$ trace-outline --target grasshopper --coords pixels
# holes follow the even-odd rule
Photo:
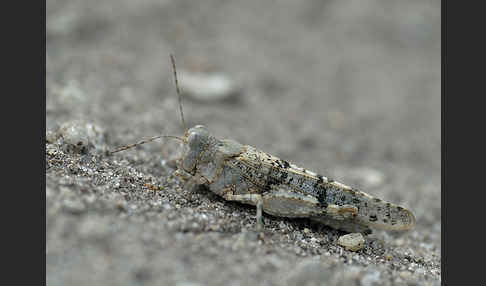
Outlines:
[[[186,128],[182,107],[182,97],[179,88],[174,56],[170,55],[178,98],[181,118],[185,131],[182,137],[167,135],[158,136],[119,148],[111,153],[117,152],[164,137],[181,140],[183,148],[182,157],[178,159],[176,175],[183,179],[207,186],[209,190],[227,200],[256,206],[257,229],[262,231],[262,212],[278,217],[299,218],[307,218],[346,232],[359,232],[365,234],[371,234],[371,228],[400,231],[407,230],[415,225],[415,217],[408,209],[385,201],[326,177],[300,167],[248,145],[244,145],[229,139],[219,139],[212,135],[204,125],[197,125],[189,129]]]

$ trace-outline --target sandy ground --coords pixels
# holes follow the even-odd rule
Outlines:
[[[47,0],[46,127],[46,241],[47,285],[439,285],[441,272],[440,142],[440,1],[181,1],[129,0],[107,1],[53,1]],[[404,233],[377,231],[366,237],[365,247],[357,252],[345,251],[336,241],[344,233],[303,219],[287,219],[264,215],[264,239],[255,232],[255,208],[223,200],[202,187],[187,188],[174,179],[168,159],[176,156],[176,143],[155,142],[109,156],[105,151],[158,134],[183,134],[168,54],[175,53],[179,71],[221,72],[235,81],[241,88],[235,97],[220,101],[183,99],[186,120],[189,126],[204,124],[220,138],[232,138],[382,198],[410,208],[417,218],[416,228]]]

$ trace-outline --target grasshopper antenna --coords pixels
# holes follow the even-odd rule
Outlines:
[[[174,76],[176,90],[178,97],[180,113],[183,125],[184,130],[184,134],[186,133],[187,129],[184,117],[182,106],[182,98],[179,87],[176,69],[175,60],[174,56],[171,54],[170,53],[170,57],[172,65]]]
[[[186,141],[182,138],[177,136],[169,135],[159,135],[133,144],[127,145],[118,148],[118,149],[108,152],[111,154],[129,149],[155,140],[161,138],[170,138],[179,140],[183,142],[185,142]],[[186,125],[183,113],[182,104],[182,98],[179,87],[176,68],[174,55],[170,54],[170,57],[172,65],[175,82],[176,87],[176,91],[178,96],[179,105],[181,117],[184,129],[184,134],[187,130]]]
[[[161,138],[170,138],[179,140],[183,142],[184,142],[184,139],[180,137],[176,136],[168,135],[159,135],[136,143],[120,147],[118,149],[108,152],[111,154],[129,149],[155,140]]]

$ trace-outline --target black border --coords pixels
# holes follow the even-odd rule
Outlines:
[[[482,180],[486,177],[485,170],[482,164],[486,142],[483,138],[485,127],[485,122],[482,117],[486,105],[480,101],[485,96],[483,86],[486,81],[484,69],[486,65],[484,54],[486,47],[484,43],[484,8],[474,7],[470,4],[482,2],[442,1],[442,199],[442,242],[441,251],[442,285],[473,285],[477,281],[484,280],[481,274],[485,271],[483,255],[485,242],[482,232],[486,225],[482,211],[486,209],[482,196],[485,191]]]
[[[445,128],[446,124],[446,120],[445,116],[447,105],[445,96],[447,92],[446,85],[446,66],[447,44],[447,5],[445,0],[441,0],[441,5],[441,279],[443,286],[447,278],[446,267],[445,263],[447,255],[446,252],[446,246],[447,240],[445,236],[447,215],[445,206],[447,200],[445,183],[446,173],[446,152],[447,148],[446,137],[446,132]]]
[[[43,216],[41,216],[41,220],[40,224],[42,231],[42,239],[38,239],[42,242],[42,263],[43,267],[38,269],[42,269],[43,273],[41,274],[43,285],[46,285],[47,281],[46,257],[47,253],[46,230],[46,222],[47,218],[46,213],[46,168],[46,143],[45,145],[46,139],[46,81],[46,52],[47,54],[46,41],[47,34],[46,27],[46,1],[39,1],[42,9],[40,9],[43,13],[41,17],[43,25],[42,42],[42,60],[43,64],[42,67],[42,71],[43,76],[41,82],[44,97],[42,101],[42,112],[43,116],[42,125],[42,132],[41,136],[42,140],[42,168],[43,172],[41,181],[43,186],[43,192],[41,196],[41,208],[43,211]]]
[[[7,263],[4,268],[2,280],[8,284],[10,280],[19,285],[46,285],[46,218],[45,195],[46,177],[45,138],[46,122],[45,118],[46,102],[46,1],[32,1],[30,2],[12,2],[4,3],[2,22],[2,42],[3,60],[2,93],[3,153],[8,159],[1,161],[4,167],[2,193],[2,218],[3,261]],[[41,143],[40,168],[36,162],[38,143]]]

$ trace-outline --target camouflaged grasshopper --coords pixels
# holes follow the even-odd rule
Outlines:
[[[371,233],[371,228],[400,231],[412,228],[415,223],[415,217],[409,210],[377,198],[273,156],[248,145],[244,145],[229,139],[219,139],[212,135],[205,126],[198,125],[187,130],[183,114],[174,57],[170,55],[173,69],[181,117],[185,132],[183,137],[163,135],[119,148],[111,153],[128,149],[162,137],[175,138],[183,142],[183,154],[178,163],[177,175],[183,179],[189,179],[196,183],[205,185],[213,192],[227,200],[257,206],[257,229],[262,230],[262,211],[273,216],[294,218],[304,217],[347,232]]]

